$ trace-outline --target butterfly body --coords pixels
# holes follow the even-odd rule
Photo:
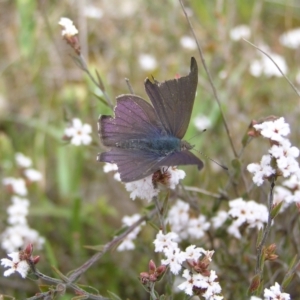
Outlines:
[[[148,151],[162,156],[166,156],[172,153],[181,151],[182,145],[181,147],[182,142],[181,140],[175,137],[169,136],[165,136],[167,137],[162,137],[146,139],[132,139],[121,142],[116,144],[116,148],[117,147],[125,149],[137,150]]]
[[[152,82],[147,78],[145,82],[145,89],[151,101],[152,105],[143,99],[135,95],[122,95],[117,98],[117,103],[114,110],[115,116],[100,116],[98,124],[98,131],[103,144],[111,149],[98,155],[98,161],[113,163],[117,164],[120,175],[123,182],[129,182],[141,179],[158,171],[161,167],[165,167],[181,165],[197,165],[199,170],[204,167],[201,160],[188,150],[193,148],[187,141],[181,141],[186,132],[190,119],[196,91],[198,79],[198,70],[196,61],[193,57],[191,60],[191,70],[189,75],[175,79],[169,80],[161,83],[157,81]]]

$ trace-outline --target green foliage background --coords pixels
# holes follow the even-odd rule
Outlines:
[[[96,162],[96,154],[103,150],[97,135],[97,119],[99,115],[113,113],[94,95],[102,95],[85,74],[77,67],[72,59],[73,51],[62,39],[58,22],[61,17],[71,18],[79,30],[82,49],[92,73],[97,69],[111,98],[128,92],[124,78],[129,78],[136,94],[146,98],[142,81],[151,74],[160,81],[172,78],[176,73],[187,74],[191,55],[195,56],[199,65],[199,84],[192,117],[202,113],[213,119],[213,128],[191,140],[195,147],[230,168],[231,179],[219,168],[207,161],[204,169],[199,173],[192,167],[185,168],[187,175],[184,184],[216,192],[225,187],[229,180],[228,198],[233,199],[241,196],[265,203],[268,187],[253,190],[250,194],[251,178],[244,168],[248,163],[258,161],[267,148],[266,141],[254,141],[243,151],[241,172],[249,186],[244,185],[240,175],[235,175],[231,162],[234,157],[210,86],[196,50],[188,50],[181,47],[180,38],[191,33],[178,2],[174,0],[160,1],[133,0],[77,1],[40,1],[18,0],[0,2],[1,37],[0,42],[0,177],[17,176],[14,156],[16,152],[22,152],[33,159],[35,167],[43,173],[43,182],[31,188],[29,196],[31,203],[29,224],[48,240],[41,254],[40,270],[53,277],[52,265],[66,274],[86,261],[94,252],[83,247],[83,245],[99,245],[108,242],[120,226],[122,215],[140,212],[145,205],[140,201],[131,201],[122,184],[115,181],[110,174],[104,174],[101,164]],[[285,31],[300,25],[300,7],[296,1],[232,1],[192,0],[185,2],[191,14],[191,20],[219,95],[235,148],[239,152],[242,148],[241,142],[251,120],[273,115],[284,116],[293,131],[290,138],[293,144],[299,147],[299,98],[283,78],[252,77],[248,72],[249,64],[257,55],[257,50],[244,41],[234,42],[229,38],[229,31],[238,24],[247,24],[252,30],[251,40],[254,44],[265,43],[275,52],[284,56],[289,67],[288,77],[294,82],[300,63],[300,50],[290,50],[280,45],[278,38]],[[80,282],[95,287],[104,295],[110,290],[124,299],[149,299],[138,280],[139,273],[146,270],[149,259],[160,260],[153,250],[152,241],[156,232],[149,226],[142,231],[135,252],[109,252],[81,278]],[[215,265],[226,299],[248,299],[247,290],[254,271],[256,233],[241,241],[233,241],[221,231],[213,244],[209,240],[199,241],[200,245],[208,249],[213,247],[216,251]],[[286,266],[299,251],[299,239],[289,232],[288,221],[282,219],[284,234],[278,232],[271,234],[270,241],[278,241],[281,263],[269,265],[267,271],[269,280],[281,280]],[[86,147],[67,146],[61,139],[68,120],[76,116],[93,126],[93,145]],[[34,295],[38,289],[35,281],[21,280],[17,275],[12,278],[0,277],[0,292],[21,299]],[[193,198],[206,216],[214,216],[213,206],[226,207],[226,203],[218,203],[208,196],[192,194]],[[159,66],[150,74],[142,70],[136,58],[142,53],[148,53],[156,57]],[[0,231],[5,230],[6,214],[5,209],[11,201],[4,189],[1,193]],[[86,18],[82,9],[88,3],[103,10],[103,16],[99,19]],[[298,276],[288,290],[294,299],[300,299],[299,280]],[[198,133],[191,121],[185,140]],[[221,79],[218,74],[225,70],[229,76]],[[66,294],[63,299],[70,299],[72,295]]]

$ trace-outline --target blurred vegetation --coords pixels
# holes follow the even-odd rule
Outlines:
[[[33,159],[35,168],[43,173],[44,179],[40,185],[31,188],[29,196],[31,203],[29,223],[47,239],[38,267],[43,273],[53,276],[52,265],[65,274],[81,265],[94,253],[82,246],[106,244],[121,225],[121,216],[141,211],[145,204],[140,201],[131,201],[123,185],[115,181],[111,174],[104,174],[102,164],[96,162],[96,155],[103,150],[97,135],[97,121],[99,114],[112,114],[111,110],[94,96],[102,94],[77,66],[72,59],[73,51],[63,40],[58,22],[61,17],[71,18],[78,29],[83,54],[93,75],[97,69],[111,98],[129,92],[124,78],[128,78],[136,94],[147,99],[143,85],[144,79],[151,74],[161,81],[172,78],[176,73],[187,74],[191,55],[195,56],[199,65],[199,84],[192,117],[201,113],[209,116],[214,125],[191,141],[197,148],[230,168],[230,174],[234,176],[231,162],[234,157],[220,114],[197,51],[182,48],[180,38],[191,34],[179,4],[176,0],[158,1],[133,0],[73,1],[57,1],[3,0],[0,5],[1,34],[0,43],[0,144],[0,177],[15,176],[14,154],[19,151]],[[288,77],[294,82],[300,63],[300,51],[281,47],[278,38],[281,33],[300,25],[300,8],[296,1],[230,1],[193,0],[185,2],[198,39],[203,49],[206,61],[219,94],[234,145],[238,153],[242,148],[241,141],[251,121],[271,115],[284,116],[292,128],[291,142],[299,148],[299,99],[284,78],[253,77],[248,70],[250,61],[257,57],[257,50],[243,41],[233,42],[229,37],[229,31],[238,24],[247,24],[251,29],[251,41],[255,44],[265,43],[275,52],[285,57],[289,68]],[[146,270],[151,258],[159,262],[159,256],[153,252],[152,242],[156,232],[148,225],[143,230],[135,252],[109,252],[80,279],[80,283],[96,287],[104,296],[110,290],[124,299],[149,299],[138,279],[139,273]],[[199,246],[216,251],[214,264],[226,299],[248,299],[247,292],[255,268],[255,233],[243,241],[232,241],[230,237],[222,238],[225,232],[218,232],[213,245],[208,238],[196,242]],[[266,278],[280,282],[285,274],[287,265],[297,253],[296,243],[300,243],[284,224],[289,221],[280,216],[282,231],[271,231],[270,242],[278,242],[279,262],[267,263]],[[236,176],[234,184],[227,191],[229,200],[241,195],[265,204],[268,187],[253,190],[250,196],[251,176],[244,170],[247,163],[259,161],[267,146],[254,141],[245,149],[241,162],[241,171],[249,186],[244,185],[240,175]],[[194,167],[185,167],[187,175],[183,183],[213,192],[221,191],[229,181],[228,174],[204,158],[207,165],[199,174]],[[77,117],[93,126],[93,144],[87,147],[77,147],[65,144],[61,139],[68,120]],[[12,278],[0,277],[0,292],[21,299],[34,295],[39,289],[34,281],[22,280],[17,275]],[[227,206],[205,195],[191,194],[192,198],[206,215],[213,216],[212,207]],[[137,57],[144,52],[153,55],[158,63],[156,69],[150,72],[142,70]],[[6,208],[9,203],[9,196],[1,191],[1,231],[5,230]],[[295,278],[287,290],[295,300],[300,298],[299,278]],[[86,5],[102,10],[102,18],[90,18],[83,12]],[[193,137],[197,132],[192,121],[185,139]],[[222,78],[218,75],[224,70],[228,76]],[[68,294],[61,299],[71,299]],[[182,294],[175,299],[184,299]],[[0,257],[5,257],[3,250]]]

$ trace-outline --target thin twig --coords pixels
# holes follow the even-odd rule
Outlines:
[[[275,176],[272,176],[272,178],[270,190],[268,208],[269,212],[267,224],[264,230],[262,238],[258,246],[257,247],[257,254],[256,267],[255,274],[261,274],[263,270],[263,266],[261,263],[262,258],[262,254],[263,248],[265,244],[271,228],[272,220],[272,216],[271,214],[273,206],[273,192],[275,184]]]
[[[63,279],[59,279],[47,276],[37,270],[36,269],[32,270],[35,275],[41,279],[45,281],[50,282],[57,285],[62,284],[73,289],[79,294],[85,295],[89,298],[85,298],[87,299],[104,300],[109,299],[102,296],[89,293],[82,289],[74,283],[81,275],[85,272],[108,251],[113,248],[119,243],[131,232],[138,226],[143,222],[147,220],[152,218],[156,213],[156,209],[153,209],[149,214],[142,217],[132,225],[126,229],[123,233],[115,237],[109,242],[104,246],[102,251],[98,252],[94,255],[80,267],[73,271],[70,277],[64,277]],[[49,291],[45,293],[41,293],[44,295],[41,298],[41,294],[35,296],[27,299],[29,300],[44,299],[43,297],[49,295]]]
[[[242,39],[245,41],[261,52],[271,60],[277,68],[282,75],[288,82],[292,88],[296,93],[299,97],[300,96],[300,92],[297,89],[293,84],[283,72],[278,65],[269,54],[264,51],[249,41],[245,39]]]
[[[130,92],[130,94],[133,94],[134,96],[134,91],[131,84],[130,83],[129,79],[127,78],[125,78],[126,83],[128,88]]]
[[[131,232],[139,225],[143,222],[147,220],[152,218],[155,214],[157,209],[153,209],[149,214],[142,217],[125,231],[120,235],[116,237],[104,246],[102,251],[101,251],[97,253],[93,256],[80,267],[75,270],[72,273],[70,277],[69,276],[70,281],[74,281],[90,268],[94,263],[98,260],[108,251],[114,247],[119,243]]]
[[[81,55],[77,56],[79,57],[77,61],[80,62],[80,66],[83,71],[86,72],[89,77],[93,82],[102,92],[108,104],[112,109],[113,107],[113,105],[111,100],[105,90],[104,91],[96,80],[92,75],[88,69],[87,65],[83,56]]]
[[[223,198],[224,197],[220,194],[213,193],[203,189],[195,187],[184,186],[184,189],[188,191],[191,191],[203,194],[217,199]]]
[[[160,225],[160,227],[164,234],[165,232],[166,234],[165,229],[165,225],[163,213],[162,208],[161,208],[159,203],[158,198],[159,197],[155,196],[152,198],[155,204],[157,213],[159,219]]]
[[[225,118],[218,95],[217,91],[212,80],[211,76],[206,64],[203,53],[202,49],[198,41],[192,25],[190,20],[183,5],[182,0],[179,0],[180,3],[185,16],[187,21],[189,25],[193,36],[197,45],[198,50],[201,58],[202,63],[209,80],[209,82],[212,88],[214,96],[216,100],[219,107],[220,111],[227,135],[229,139],[230,144],[235,157],[237,157],[237,153],[234,146],[231,136],[230,131]]]

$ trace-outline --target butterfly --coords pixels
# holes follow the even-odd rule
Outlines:
[[[190,120],[194,102],[198,79],[198,68],[196,60],[192,56],[191,61],[190,72],[187,76],[169,80],[161,83],[153,79],[152,81],[147,78],[144,83],[146,92],[151,101],[152,105],[142,98],[138,96],[130,94],[121,95],[116,98],[117,102],[114,111],[115,117],[104,115],[100,116],[98,123],[98,132],[103,144],[111,149],[98,155],[97,160],[99,161],[117,164],[122,182],[132,182],[146,177],[165,167],[181,165],[197,165],[199,170],[203,168],[203,162],[189,150],[194,147],[187,142],[182,140],[187,130]]]

